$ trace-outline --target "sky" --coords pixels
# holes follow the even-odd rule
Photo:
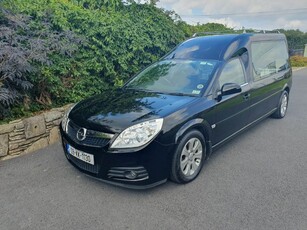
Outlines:
[[[269,30],[281,28],[284,29],[299,29],[302,31],[307,32],[307,0],[277,0],[273,1],[263,0],[160,0],[157,4],[157,6],[169,10],[174,10],[185,21],[190,24],[214,22],[223,24],[235,29],[250,28],[264,30]]]

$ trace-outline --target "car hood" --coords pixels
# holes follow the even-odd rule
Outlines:
[[[69,115],[69,117],[72,121],[80,126],[90,129],[106,132],[116,133],[121,131],[130,126],[146,120],[164,117],[169,114],[177,110],[181,107],[197,99],[197,97],[189,96],[181,96],[167,94],[148,92],[121,89],[120,90],[106,91],[101,94],[79,102],[72,110]]]

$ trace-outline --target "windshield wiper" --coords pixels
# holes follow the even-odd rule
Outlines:
[[[142,92],[155,93],[162,94],[166,94],[178,96],[188,96],[197,97],[198,95],[184,93],[178,92],[174,92],[160,91],[156,91],[147,89],[131,88],[127,87],[123,87],[123,89],[130,90],[138,91]]]
[[[185,93],[175,92],[163,92],[164,94],[168,94],[178,96],[190,96],[197,97],[198,95],[189,94]]]
[[[154,91],[146,89],[132,88],[124,87],[123,89],[127,90],[131,90],[143,92],[154,93],[161,93],[163,92]]]

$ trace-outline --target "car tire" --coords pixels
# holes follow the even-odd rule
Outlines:
[[[206,157],[206,146],[204,137],[202,133],[197,130],[191,130],[183,136],[179,143],[173,156],[171,169],[170,178],[174,182],[182,184],[190,182],[196,178],[201,170]]]
[[[279,104],[277,109],[272,115],[272,117],[279,119],[283,118],[284,117],[285,117],[288,107],[289,97],[289,95],[287,91],[283,91],[283,92],[280,98]]]

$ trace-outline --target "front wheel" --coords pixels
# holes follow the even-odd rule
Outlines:
[[[172,161],[172,165],[170,179],[177,183],[187,183],[195,179],[198,175],[203,165],[206,155],[206,149],[205,140],[201,132],[193,130],[184,135],[177,147]]]
[[[280,119],[284,117],[285,117],[288,107],[289,95],[287,91],[283,91],[282,95],[281,96],[279,104],[277,109],[272,115],[272,117]]]

